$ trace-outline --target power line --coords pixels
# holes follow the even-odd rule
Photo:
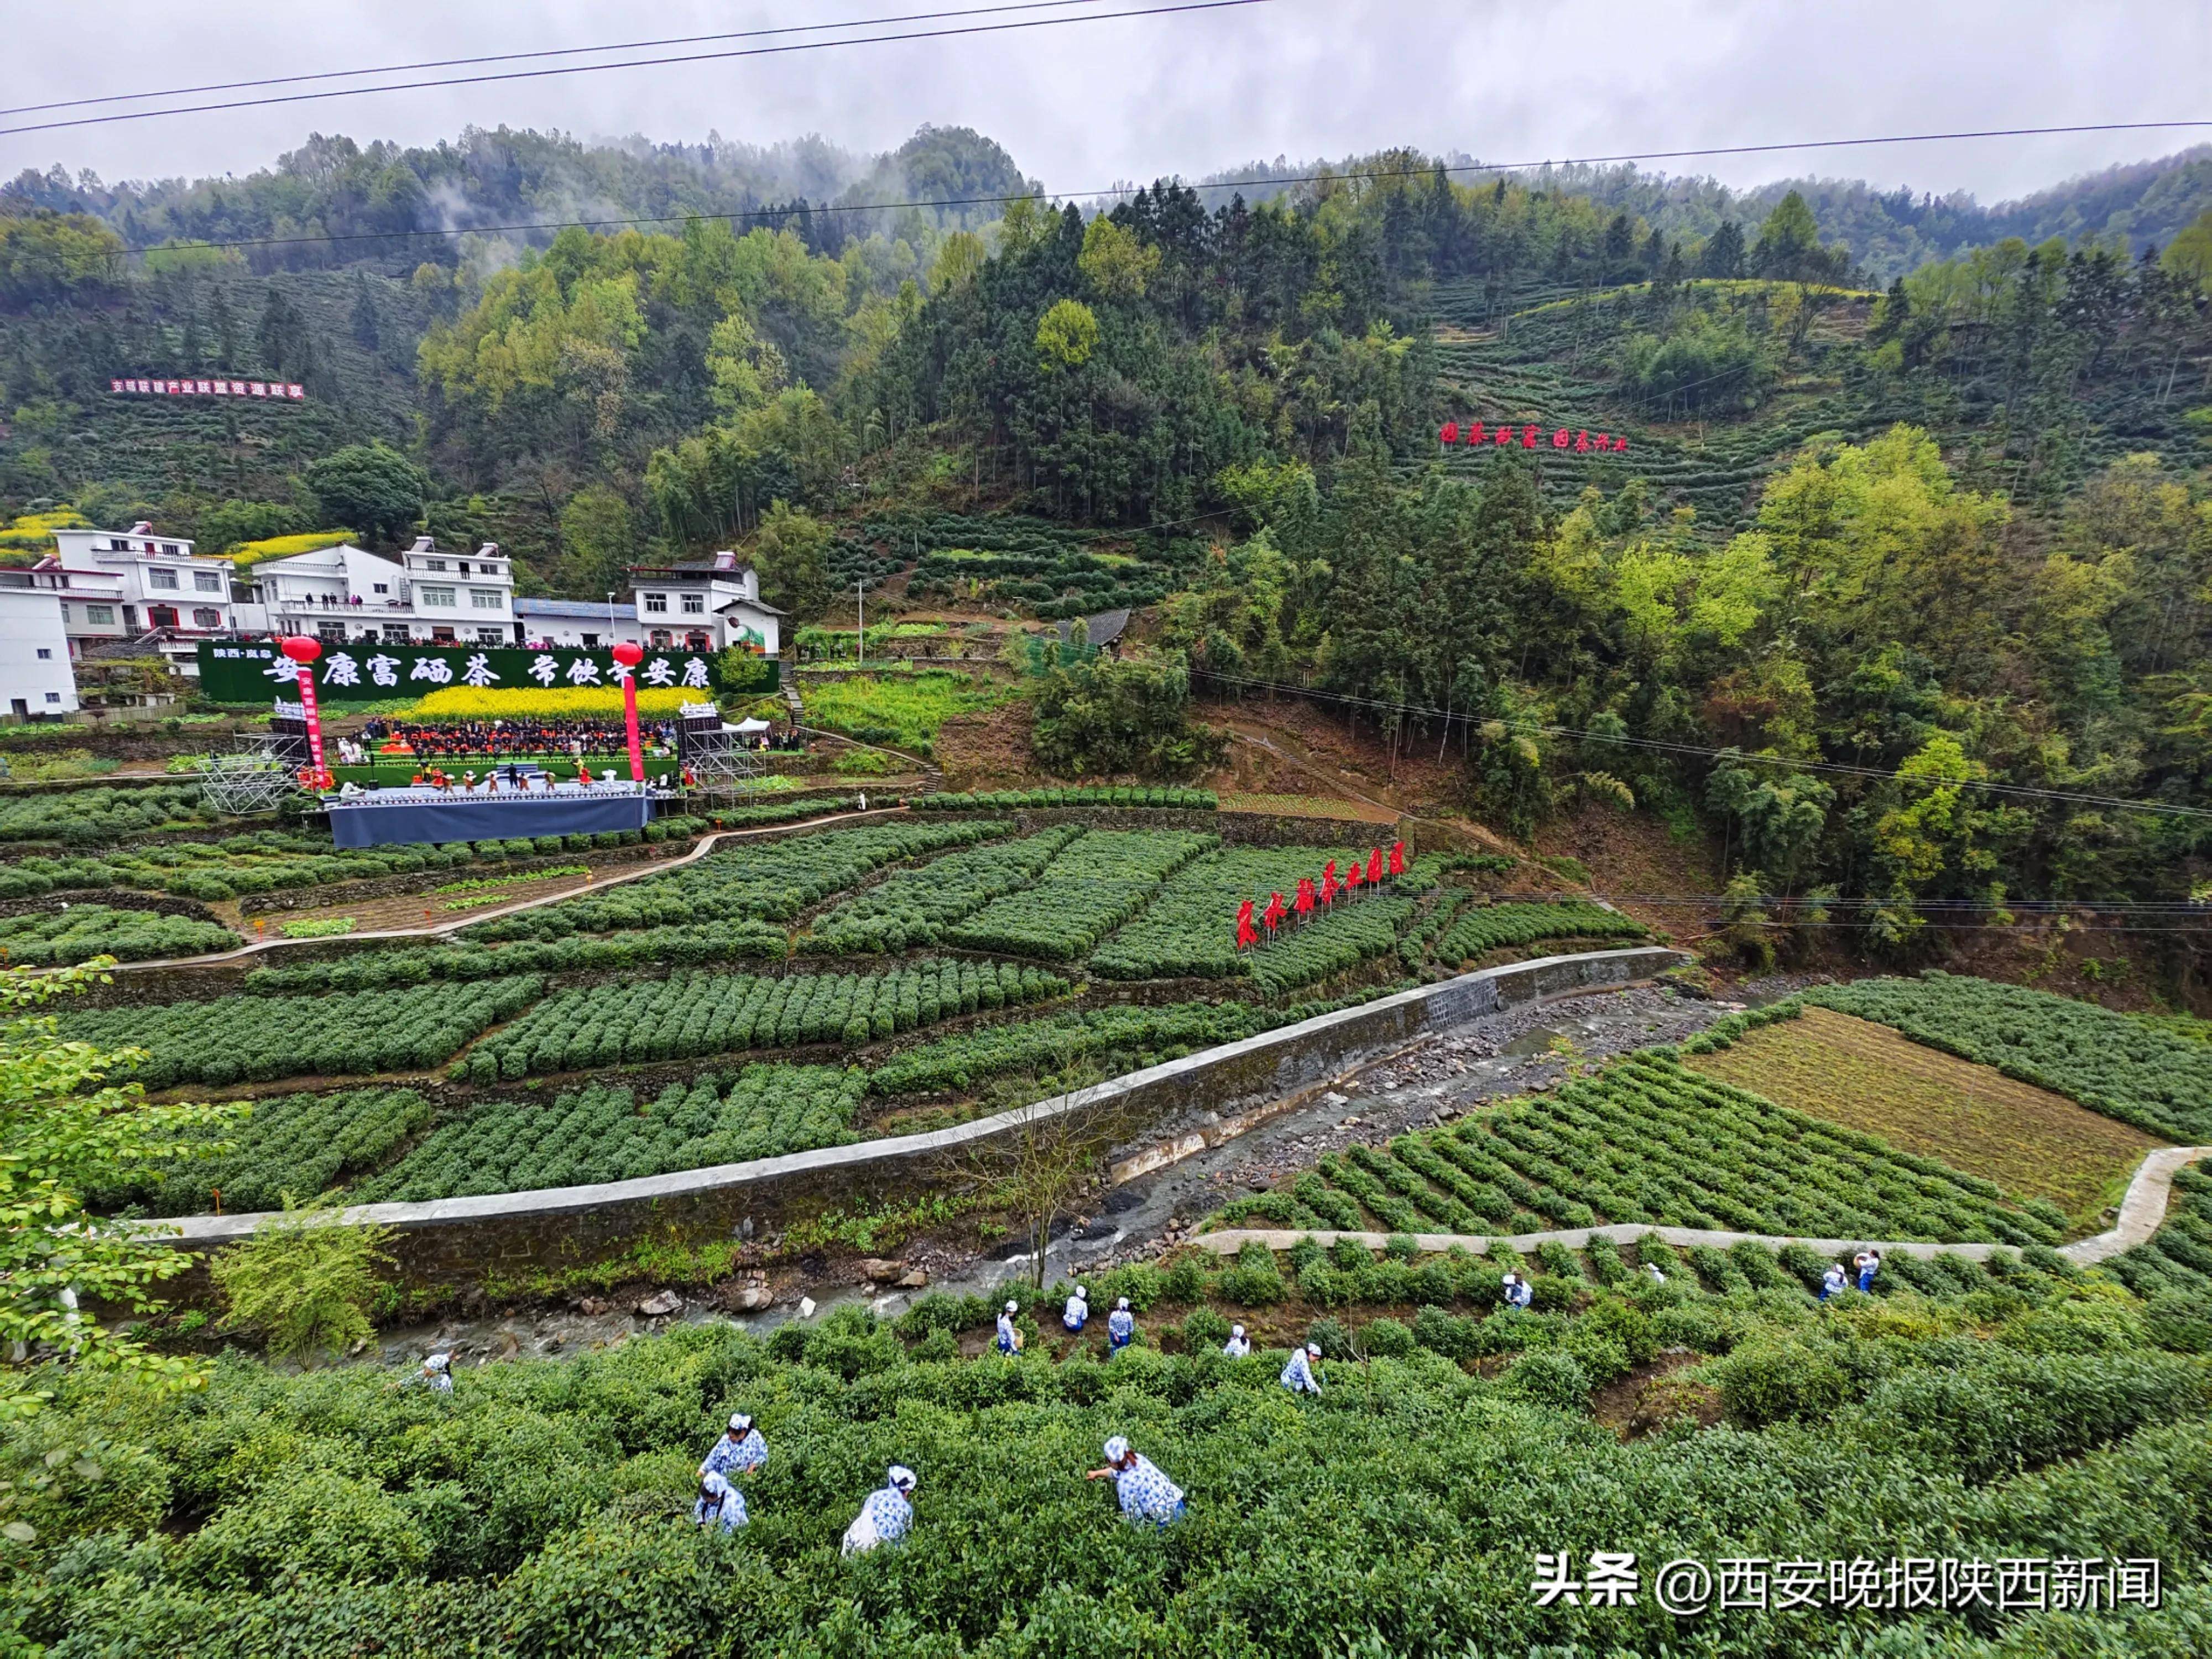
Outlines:
[[[1181,0],[1177,3],[1115,12],[1098,12],[836,40],[676,54],[605,64],[576,64],[294,93],[148,110],[120,112],[0,128],[2,137],[174,116],[223,112],[398,91],[476,85],[622,70],[777,56],[854,46],[944,39],[1271,3],[1274,0]]]
[[[1911,776],[1897,771],[1827,761],[1794,759],[1730,749],[1598,732],[1559,725],[1505,720],[1465,711],[1443,710],[1235,676],[1194,667],[1191,678],[1435,719],[1498,727],[1524,735],[1569,738],[1651,751],[1716,758],[1724,757],[1739,763],[1939,787],[1955,787],[2021,799],[2043,799],[2192,819],[2212,819],[2212,809],[2051,789],[1991,781]]]
[[[1465,173],[1490,175],[1546,168],[1725,155],[1760,151],[1811,150],[1851,146],[1943,142],[1986,137],[2049,136],[2132,131],[2212,129],[2212,119],[2166,122],[2118,123],[1807,141],[1792,143],[1660,151],[1513,162],[1475,162],[1389,169],[1355,169],[1219,179],[1188,185],[1194,193],[1329,183],[1370,182]],[[803,211],[789,206],[752,210],[684,210],[673,213],[616,217],[191,241],[191,246],[218,249],[319,245],[476,234],[516,234],[570,228],[616,229],[713,219],[736,221],[790,218]],[[886,212],[1007,205],[1020,200],[1103,200],[1131,194],[1125,185],[1041,197],[1036,191],[860,203],[808,204],[804,215]],[[1089,16],[1040,20],[1036,26],[1099,20]],[[124,252],[143,254],[157,247],[133,246]],[[1203,5],[1159,8],[1164,11],[1208,9]],[[1262,3],[1266,0],[1217,0],[1217,3]],[[0,136],[40,128],[0,129]],[[1110,14],[1114,17],[1152,15],[1146,12]]]
[[[640,50],[919,21],[1099,4],[1103,0],[1027,0],[1027,3],[904,14],[842,21],[635,40],[596,46],[483,55],[173,88],[132,94],[114,94],[22,106],[0,107],[1,117],[167,97],[177,97],[380,75]]]

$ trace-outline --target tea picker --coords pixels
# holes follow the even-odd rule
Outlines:
[[[763,1437],[749,1414],[740,1413],[731,1415],[725,1437],[717,1440],[700,1468],[701,1475],[716,1474],[728,1476],[757,1471],[765,1467],[769,1454]]]
[[[1063,1313],[1063,1326],[1072,1333],[1079,1333],[1087,1322],[1088,1313],[1087,1293],[1085,1287],[1079,1285],[1066,1302]]]
[[[1019,1352],[1023,1345],[1021,1334],[1014,1325],[1013,1316],[1018,1310],[1018,1302],[1009,1299],[997,1318],[996,1346],[1000,1353],[1012,1355]]]
[[[1106,1441],[1103,1449],[1107,1462],[1104,1468],[1086,1472],[1086,1480],[1113,1479],[1122,1515],[1132,1523],[1164,1527],[1184,1517],[1184,1493],[1147,1459],[1133,1451],[1126,1437],[1117,1435]]]
[[[917,1482],[914,1471],[902,1465],[892,1465],[888,1471],[886,1486],[872,1492],[842,1539],[842,1553],[848,1556],[866,1553],[882,1544],[897,1541],[907,1535],[914,1521],[910,1496]]]
[[[434,1391],[449,1395],[453,1389],[450,1353],[441,1352],[429,1354],[422,1364],[421,1380]]]
[[[735,1486],[720,1473],[703,1474],[693,1511],[694,1523],[702,1527],[717,1526],[726,1533],[748,1524],[749,1519],[744,1501]]]
[[[1863,1293],[1870,1293],[1873,1283],[1881,1264],[1880,1251],[1869,1246],[1854,1256],[1853,1265],[1856,1273],[1857,1289]]]
[[[1528,1282],[1516,1272],[1509,1272],[1504,1275],[1502,1284],[1504,1298],[1507,1304],[1516,1309],[1525,1310],[1530,1306],[1533,1299],[1533,1288]]]
[[[1819,1300],[1824,1303],[1832,1296],[1840,1293],[1847,1288],[1850,1279],[1842,1265],[1832,1261],[1826,1269],[1819,1294]]]
[[[1322,1392],[1322,1382],[1314,1368],[1314,1363],[1321,1358],[1321,1349],[1317,1344],[1309,1341],[1301,1348],[1294,1349],[1279,1379],[1283,1386],[1295,1394],[1310,1394],[1317,1395]]]
[[[1115,1352],[1127,1346],[1133,1338],[1135,1324],[1127,1297],[1118,1298],[1116,1308],[1109,1316],[1108,1327],[1109,1332],[1109,1352]]]
[[[1231,1334],[1223,1350],[1224,1356],[1233,1358],[1240,1358],[1249,1356],[1251,1352],[1251,1345],[1241,1323],[1233,1325]]]

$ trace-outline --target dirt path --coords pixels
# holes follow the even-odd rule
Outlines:
[[[458,913],[450,919],[425,925],[350,933],[346,939],[441,939],[476,922],[519,913],[571,897],[586,886],[598,891],[684,867],[727,843],[763,836],[902,815],[908,810],[904,805],[830,814],[821,817],[742,830],[717,831],[706,835],[686,854],[587,882],[577,878],[577,884],[507,903]],[[327,940],[264,939],[234,951],[195,957],[163,959],[118,965],[112,972],[121,974],[158,969],[203,967],[231,963],[289,945],[321,944]],[[420,896],[409,896],[404,902],[418,910]]]

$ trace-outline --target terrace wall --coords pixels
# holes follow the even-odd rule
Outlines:
[[[1129,1073],[1039,1108],[994,1115],[950,1128],[670,1175],[594,1185],[413,1203],[362,1206],[344,1212],[348,1219],[377,1222],[395,1229],[394,1254],[410,1284],[459,1284],[591,1260],[646,1233],[695,1240],[728,1236],[747,1220],[767,1231],[830,1203],[853,1207],[900,1192],[1041,1113],[1105,1114],[1160,1123],[1187,1111],[1223,1112],[1295,1093],[1340,1073],[1348,1060],[1493,1012],[1588,990],[1640,982],[1690,958],[1672,949],[1642,947],[1551,957],[1479,970]],[[194,1251],[217,1249],[256,1230],[265,1213],[179,1218],[171,1242]]]

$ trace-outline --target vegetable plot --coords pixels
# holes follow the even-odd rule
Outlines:
[[[237,935],[221,924],[137,909],[120,909],[96,904],[79,904],[61,914],[0,918],[0,961],[13,966],[73,964],[104,954],[125,962],[195,955],[232,949],[241,942]]]
[[[560,992],[482,1042],[453,1070],[477,1084],[538,1073],[696,1057],[744,1050],[832,1042],[858,1045],[981,1009],[1016,1006],[1066,993],[1067,982],[1035,969],[996,963],[933,962],[883,974],[763,977],[705,972],[677,973],[665,979]]]
[[[1641,1053],[1618,1062],[1597,1079],[1573,1080],[1552,1098],[1516,1100],[1449,1129],[1398,1138],[1386,1150],[1358,1146],[1319,1163],[1317,1181],[1291,1183],[1290,1199],[1340,1225],[1349,1199],[1388,1231],[1492,1233],[1626,1222],[1805,1236],[2047,1244],[2063,1236],[2064,1214],[2043,1200],[2015,1205],[1996,1185],[1689,1072],[1669,1055]]]
[[[521,975],[459,986],[443,985],[333,997],[228,996],[211,1000],[91,1011],[63,1016],[64,1034],[107,1048],[131,1046],[148,1049],[146,1059],[116,1073],[156,1089],[189,1081],[219,1085],[317,1073],[337,1075],[434,1066],[492,1024],[519,1013],[542,995],[545,981],[538,975]]]
[[[1034,886],[996,900],[947,933],[947,942],[959,946],[1063,961],[1079,960],[1102,937],[1137,913],[1158,891],[1161,882],[1182,865],[1217,844],[1213,836],[1186,832],[1091,831],[1075,840],[1046,866]]]
[[[913,858],[996,838],[1007,831],[1004,822],[984,820],[942,823],[876,825],[719,850],[691,865],[596,895],[489,921],[467,930],[472,940],[555,939],[567,935],[738,919],[788,921],[820,899],[854,885],[878,869]]]
[[[1060,851],[1085,832],[1071,825],[1011,842],[991,844],[947,855],[918,868],[897,872],[817,919],[811,931],[811,947],[820,951],[843,953],[896,952],[912,946],[940,944],[947,929],[992,900],[1029,885]]]
[[[494,1102],[477,1106],[431,1133],[389,1171],[362,1183],[352,1194],[358,1202],[409,1201],[617,1181],[773,1156],[847,1141],[865,1089],[860,1073],[831,1067],[756,1064],[723,1079],[712,1073],[669,1086],[642,1105],[629,1089],[605,1084],[563,1092],[551,1102]]]
[[[2087,1108],[2190,1145],[2212,1140],[2212,1066],[2203,1047],[2141,1021],[2089,1004],[2021,988],[1931,970],[1917,980],[1881,979],[1820,988],[1807,994],[1807,1000],[1893,1027],[1918,1042],[1992,1066],[2013,1078],[2063,1093]]]

